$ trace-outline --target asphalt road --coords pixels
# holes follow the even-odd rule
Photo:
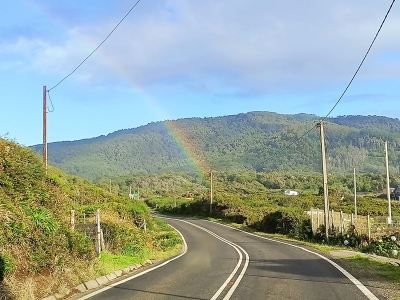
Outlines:
[[[326,300],[335,299],[378,299],[364,286],[344,270],[325,258],[300,247],[259,237],[218,224],[202,220],[189,219],[183,220],[164,219],[170,224],[176,228],[185,238],[187,245],[187,252],[180,257],[160,267],[133,279],[113,287],[88,299],[232,299],[244,299],[248,300],[267,299],[322,299]]]

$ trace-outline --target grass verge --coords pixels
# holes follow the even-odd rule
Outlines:
[[[400,283],[400,271],[398,266],[396,266],[369,258],[360,256],[354,256],[356,257],[342,258],[351,266],[361,268],[364,272],[381,276],[386,278],[393,282]]]
[[[230,227],[242,230],[246,232],[252,233],[258,235],[266,237],[290,242],[299,245],[303,245],[317,250],[323,253],[328,253],[332,250],[345,250],[343,249],[349,250],[349,248],[342,247],[338,246],[334,246],[330,245],[313,243],[294,239],[282,234],[271,234],[263,232],[258,231],[245,225],[232,222],[222,219],[211,218],[207,218],[207,220],[219,223],[230,226]],[[350,249],[356,251],[358,250]]]
[[[149,251],[144,255],[140,257],[136,257],[123,255],[117,255],[110,253],[106,252],[102,252],[101,258],[98,261],[95,266],[95,272],[100,276],[106,275],[113,272],[135,264],[141,264],[148,260],[158,260],[167,259],[175,256],[181,253],[182,249],[182,244],[180,244],[167,251]]]

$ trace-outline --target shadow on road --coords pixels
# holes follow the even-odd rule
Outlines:
[[[202,298],[187,296],[174,294],[170,293],[166,293],[153,291],[137,289],[132,288],[124,287],[121,285],[117,286],[115,286],[111,289],[118,289],[134,291],[140,293],[148,294],[152,295],[169,296],[173,297],[175,299],[184,299],[203,300],[208,300],[208,298]],[[138,297],[140,296],[135,296]]]

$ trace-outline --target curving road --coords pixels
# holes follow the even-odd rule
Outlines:
[[[203,220],[191,219],[180,220],[176,219],[163,219],[182,233],[187,245],[187,251],[180,256],[162,265],[157,266],[114,285],[82,297],[79,299],[227,299],[322,299],[326,300],[335,299],[378,299],[374,294],[351,275],[334,263],[320,255],[301,247],[253,235],[222,225]]]

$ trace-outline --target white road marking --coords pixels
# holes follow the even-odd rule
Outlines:
[[[205,228],[187,221],[183,220],[164,217],[159,218],[171,219],[177,221],[183,222],[198,228],[208,233],[218,239],[234,248],[239,254],[239,259],[237,264],[235,268],[226,280],[220,287],[210,300],[216,300],[220,295],[226,287],[236,273],[240,266],[242,262],[243,258],[241,251],[245,254],[245,263],[237,279],[225,296],[222,300],[229,300],[233,293],[236,289],[243,277],[245,273],[249,263],[249,256],[247,252],[241,247],[236,244],[229,241],[219,236],[213,232]],[[167,264],[172,261],[177,259],[186,254],[188,247],[185,239],[181,232],[171,225],[170,226],[174,228],[182,238],[184,245],[184,251],[179,255],[161,264],[137,274],[110,285],[91,293],[79,298],[79,300],[83,300],[88,299],[103,292],[121,284],[143,275],[154,270],[159,268]]]
[[[227,225],[214,222],[206,220],[209,222],[237,230],[252,236],[285,245],[300,249],[307,252],[315,255],[323,259],[329,263],[337,269],[351,281],[355,286],[359,288],[362,293],[370,300],[379,300],[373,293],[351,274],[340,266],[331,260],[324,256],[320,254],[300,246],[277,240],[261,236],[241,230]]]
[[[238,263],[227,279],[220,287],[210,300],[214,300],[218,298],[236,273],[240,266],[242,262],[243,258],[241,251],[245,254],[245,263],[241,271],[236,280],[223,299],[224,300],[229,300],[233,293],[236,289],[243,277],[247,269],[249,262],[249,256],[247,252],[243,248],[236,244],[230,241],[225,239],[211,231],[203,227],[193,223],[183,220],[177,220],[188,224],[198,228],[206,232],[225,243],[231,246],[238,252],[239,256]]]
[[[170,226],[176,230],[181,237],[183,241],[183,248],[184,246],[183,252],[179,255],[171,259],[166,261],[161,264],[154,267],[146,270],[140,273],[134,275],[122,280],[107,286],[103,288],[84,296],[78,299],[81,300],[88,299],[94,296],[112,288],[126,282],[143,275],[154,270],[166,265],[167,264],[181,257],[187,253],[188,246],[184,237],[181,233],[181,232],[171,225]]]

